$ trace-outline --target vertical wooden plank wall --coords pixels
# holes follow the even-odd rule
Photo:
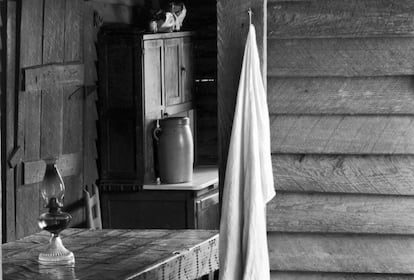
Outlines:
[[[73,155],[78,154],[80,157],[77,164],[79,171],[71,176],[66,176],[64,180],[66,185],[71,186],[78,186],[75,191],[69,192],[65,199],[68,201],[66,208],[73,216],[72,227],[83,225],[85,221],[83,195],[83,189],[85,185],[83,159],[85,151],[84,148],[84,121],[86,117],[84,113],[85,101],[84,89],[82,87],[85,83],[78,83],[62,87],[63,108],[62,135],[62,155]],[[61,47],[63,55],[61,58],[64,64],[85,63],[82,52],[83,44],[83,20],[82,15],[83,13],[84,1],[80,0],[67,0],[61,5],[64,12],[63,25],[63,43]]]
[[[247,12],[250,8],[253,12],[252,21],[256,28],[257,41],[259,53],[261,58],[262,74],[264,78],[266,75],[266,35],[267,1],[257,0],[218,0],[217,5],[217,60],[218,65],[217,74],[218,115],[219,157],[219,161],[220,193],[222,193],[227,157],[235,106],[236,99],[244,49],[249,23],[249,17]]]
[[[20,61],[20,65],[15,65],[19,70],[25,68],[42,64],[42,48],[43,10],[43,0],[27,1],[21,1],[21,18],[19,34],[20,34],[20,52],[16,53],[17,57],[20,53],[20,58],[16,62]],[[23,185],[22,178],[22,165],[19,161],[15,166],[15,178],[13,186],[13,190],[15,193],[15,225],[16,229],[15,236],[8,236],[8,240],[12,240],[15,238],[20,238],[38,230],[36,227],[36,220],[39,216],[40,212],[41,202],[39,194],[39,184]],[[31,139],[30,146],[26,152],[25,141],[26,131],[25,129],[29,123],[25,123],[26,94],[20,87],[16,99],[17,120],[14,124],[17,130],[14,135],[7,135],[8,138],[13,136],[14,148],[23,152],[19,159],[20,161],[27,157],[28,158],[38,159],[40,156],[40,137]],[[31,121],[38,120],[38,126],[41,120],[37,117],[26,121]],[[7,223],[8,228],[14,225]],[[28,114],[36,112],[32,109]]]
[[[2,132],[3,146],[4,144],[2,163],[7,162],[7,155],[12,154],[15,146],[14,139],[15,141],[16,126],[15,128],[16,120],[15,100],[16,78],[16,45],[17,31],[16,27],[17,21],[17,3],[14,1],[7,1],[7,17],[6,52],[6,75],[5,84],[6,88],[2,110],[2,122],[3,128]],[[15,191],[14,187],[15,177],[15,168],[10,166],[7,164],[3,164],[3,182],[4,182],[2,190],[3,198],[3,242],[7,240],[11,237],[15,236]],[[12,137],[8,137],[8,135],[12,135]]]
[[[11,35],[8,39],[8,67],[10,67],[8,82],[7,117],[7,158],[15,159],[10,163],[12,171],[7,174],[7,194],[15,193],[15,197],[7,196],[7,211],[6,216],[11,218],[7,221],[7,240],[11,240],[25,236],[39,230],[36,221],[40,213],[44,211],[43,203],[39,195],[40,180],[27,181],[30,163],[49,158],[58,158],[68,164],[72,164],[73,172],[65,174],[66,193],[65,202],[66,208],[74,218],[72,224],[77,225],[81,223],[84,218],[82,200],[83,177],[81,169],[77,168],[78,164],[76,158],[69,155],[77,153],[82,157],[83,111],[83,91],[78,89],[82,84],[65,87],[48,85],[44,88],[40,87],[33,90],[20,88],[23,72],[34,67],[49,71],[44,65],[57,64],[79,63],[83,60],[81,51],[82,37],[81,29],[82,25],[81,15],[83,0],[62,0],[56,1],[43,0],[21,1],[21,6],[14,6],[15,13],[10,15],[11,28],[19,27],[19,31],[9,34],[18,34],[19,41]],[[19,79],[19,89],[16,94],[15,89],[15,79]],[[12,75],[16,66],[19,76]],[[13,50],[16,46],[20,49],[17,53]],[[73,160],[65,161],[68,157]],[[14,206],[15,212],[10,206]]]
[[[406,0],[363,1],[351,0],[288,1],[268,0],[268,99],[271,118],[273,166],[277,196],[268,207],[269,250],[273,279],[410,279],[414,277],[414,83],[414,2]]]
[[[6,69],[6,51],[7,47],[5,47],[6,37],[7,36],[5,30],[7,30],[7,3],[1,0],[0,3],[0,96],[1,100],[0,113],[1,117],[4,113],[4,105],[5,95],[6,89],[4,81],[6,80],[6,75],[4,69]],[[0,165],[0,224],[0,228],[3,229],[3,213],[2,209],[4,204],[3,203],[3,193],[4,179],[3,170],[5,168]],[[2,117],[0,128],[0,134],[1,136],[4,129],[4,122]],[[5,141],[2,136],[0,138],[0,148]],[[2,264],[0,264],[0,279],[2,279]],[[4,153],[0,153],[0,157],[1,159]],[[0,238],[2,241],[2,234],[0,231]],[[2,259],[2,252],[0,252],[0,259]],[[4,149],[1,148],[0,151]]]

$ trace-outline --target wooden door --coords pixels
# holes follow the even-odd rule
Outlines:
[[[39,190],[43,177],[45,166],[44,159],[56,158],[66,185],[65,207],[73,216],[72,226],[83,222],[83,210],[79,207],[81,202],[83,181],[82,169],[83,155],[83,95],[82,32],[82,0],[23,0],[19,6],[11,6],[8,16],[8,34],[17,34],[16,38],[12,36],[7,36],[7,66],[8,72],[5,123],[6,121],[6,143],[5,148],[7,165],[5,198],[6,240],[12,240],[38,231],[37,220],[39,214],[45,210],[39,195]]]
[[[25,69],[25,90],[19,95],[18,120],[21,133],[19,139],[22,144],[18,149],[21,156],[21,182],[16,189],[16,236],[19,238],[38,231],[37,220],[40,213],[47,211],[39,194],[39,189],[42,183],[46,166],[45,159],[56,159],[58,167],[66,184],[65,205],[67,210],[71,212],[73,204],[82,198],[80,186],[82,186],[82,148],[83,110],[83,64],[73,64],[71,65],[51,65]],[[82,217],[76,212],[72,212],[74,218],[73,225],[81,222]]]

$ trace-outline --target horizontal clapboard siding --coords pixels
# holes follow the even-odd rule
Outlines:
[[[391,76],[387,77],[355,77],[351,78],[341,77],[316,77],[268,78],[268,100],[270,113],[277,114],[288,114],[292,113],[299,114],[414,114],[414,78],[411,76]]]
[[[271,279],[296,280],[397,280],[414,279],[414,79],[414,2],[409,0],[348,0],[269,0],[267,8],[268,18],[267,81],[271,131],[273,172],[277,196],[267,206],[268,238],[271,268]]]
[[[366,196],[355,194],[344,195],[342,194],[331,194],[327,193],[319,194],[289,193],[279,193],[267,206],[267,227],[269,231],[300,232],[343,233],[370,233],[393,234],[414,234],[414,197],[382,196]]]
[[[353,274],[339,273],[316,273],[308,272],[310,273],[296,272],[271,272],[271,280],[412,280],[412,275],[406,275],[384,274],[359,274],[351,273]]]
[[[316,192],[370,194],[409,195],[414,196],[414,156],[409,156],[405,155],[399,156],[357,156],[351,155],[347,156],[331,155],[280,155],[272,155],[274,180],[276,190],[295,192]]]
[[[414,34],[414,3],[410,0],[390,0],[386,1],[370,0],[350,0],[344,1],[330,0],[306,1],[302,0],[292,1],[286,1],[268,0],[268,37],[271,38],[290,37],[289,38],[310,36],[323,38],[330,37],[355,37],[380,36],[410,36]]]
[[[312,153],[335,154],[414,154],[414,117],[406,116],[306,116],[284,115],[272,115],[270,119],[271,124],[272,150],[273,153]]]
[[[412,62],[414,59],[414,38],[399,38],[391,39],[382,37],[380,38],[365,38],[339,39],[335,38],[323,39],[291,39],[287,40],[273,39],[268,38],[268,76],[316,77],[319,76],[343,76],[347,77],[362,76],[414,75],[414,67]]]
[[[414,273],[414,236],[388,235],[360,235],[338,234],[318,234],[296,233],[282,233],[272,232],[268,234],[268,239],[271,270],[284,271],[336,272],[355,273],[375,273],[398,274],[407,274]]]

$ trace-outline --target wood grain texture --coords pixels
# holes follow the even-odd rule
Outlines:
[[[16,238],[21,238],[23,237],[39,231],[37,220],[40,214],[39,208],[39,204],[41,203],[39,192],[39,184],[32,184],[25,186],[21,185],[17,186],[16,191],[15,211],[16,215]]]
[[[43,0],[26,0],[22,1],[21,14],[21,18],[20,37],[21,41],[20,46],[20,63],[22,68],[42,64],[43,40]]]
[[[86,219],[85,212],[85,203],[83,199],[82,191],[83,191],[82,175],[79,171],[79,173],[73,176],[67,176],[63,178],[64,183],[66,188],[63,211],[68,212],[72,217],[70,227],[83,227],[86,225],[85,220]]]
[[[298,232],[341,233],[367,233],[390,234],[414,234],[414,198],[410,197],[367,195],[357,195],[329,194],[325,193],[321,194],[287,193],[279,192],[277,196],[267,205],[267,226],[269,231]]]
[[[217,76],[218,122],[219,148],[218,156],[220,165],[220,185],[221,189],[224,178],[228,149],[230,138],[240,74],[243,56],[245,42],[247,35],[249,19],[247,11],[250,7],[253,13],[252,20],[255,25],[256,31],[256,37],[262,70],[263,77],[266,77],[267,61],[266,44],[267,6],[264,1],[256,0],[248,0],[244,1],[234,0],[219,0],[217,3]]]
[[[339,156],[335,155],[331,156],[327,155],[282,155],[278,154],[272,156],[274,180],[276,190],[298,192],[318,192],[341,193],[379,194],[402,195],[414,195],[414,175],[412,171],[414,168],[414,157],[410,156]]]
[[[64,48],[64,61],[66,62],[81,61],[83,57],[82,50],[82,22],[83,24],[82,15],[83,1],[79,0],[66,0],[65,13],[65,21],[64,25],[65,27],[64,35],[65,33]]]
[[[7,28],[2,26],[7,23],[7,3],[0,2],[0,36],[1,40],[0,45],[0,52],[1,56],[0,61],[0,74],[2,83],[0,91],[3,101],[6,94],[6,87],[4,83],[6,79],[5,69],[7,72],[7,61],[5,58],[7,57],[6,36]],[[4,176],[5,172],[2,170],[8,165],[2,165],[0,168],[0,179],[2,183],[0,187],[1,193],[0,198],[3,200],[0,203],[2,209],[3,209],[4,193],[4,189],[5,187],[3,183],[5,180]],[[1,212],[5,210],[0,210],[1,215],[2,213],[2,218],[0,218],[0,224],[2,227],[2,233],[0,233],[0,239],[4,240],[3,239],[4,230],[3,223],[4,216],[6,216]],[[5,145],[4,141],[4,137],[0,142],[2,149],[0,157],[3,158],[4,149]],[[3,136],[5,129],[3,124],[0,130]],[[0,275],[2,275],[2,264],[0,264]],[[0,251],[0,257],[2,257],[2,253]]]
[[[23,180],[23,184],[27,185],[28,184],[38,183],[43,181],[44,176],[46,169],[46,162],[42,160],[38,160],[40,161],[27,161],[23,162],[23,172],[24,176]]]
[[[21,12],[20,37],[20,52],[20,67],[22,68],[42,64],[43,6],[43,0],[36,0],[34,1],[22,1]],[[38,227],[36,221],[39,215],[39,186],[35,184],[26,187],[21,185],[22,177],[22,168],[20,164],[16,164],[13,188],[15,195],[13,203],[16,211],[10,212],[15,214],[15,224],[8,224],[7,227],[14,227],[16,231],[15,237],[19,238],[32,233],[38,231]],[[19,91],[17,98],[13,96],[17,102],[17,127],[15,144],[24,151],[26,147],[25,139],[26,129],[26,120],[27,114],[30,114],[32,110],[26,110],[30,105],[26,99],[26,93]],[[34,150],[28,153],[30,154],[35,153],[36,146],[27,147]]]
[[[7,4],[7,23],[6,56],[7,56],[6,63],[6,91],[4,96],[4,100],[7,110],[1,114],[5,117],[5,122],[2,130],[5,135],[5,157],[9,158],[15,148],[16,118],[16,73],[16,56],[17,22],[16,18],[17,14],[17,7],[16,2],[8,1]],[[5,171],[4,172],[3,199],[3,218],[2,223],[6,225],[6,230],[3,231],[2,236],[3,241],[11,240],[15,238],[15,207],[14,170],[16,169],[4,166]]]
[[[40,155],[40,144],[41,134],[40,136],[41,128],[41,90],[36,90],[38,91],[26,92],[23,94],[26,99],[26,104],[31,104],[27,108],[25,112],[25,154],[24,156],[25,160],[37,160]]]
[[[366,273],[409,274],[414,274],[414,238],[410,236],[376,235],[307,234],[303,233],[278,233],[274,232],[268,234],[269,253],[271,270],[288,271],[331,272]]]
[[[65,57],[65,4],[66,0],[44,0],[44,13],[43,36],[43,64],[63,62]]]
[[[15,204],[15,200],[16,196],[14,186],[15,170],[10,168],[6,170],[6,175],[7,180],[5,185],[2,186],[7,190],[4,192],[4,200],[2,209],[5,213],[3,217],[2,223],[6,225],[6,230],[2,234],[3,242],[15,240],[16,236],[16,217],[15,213],[16,209]]]
[[[79,174],[82,172],[82,159],[81,154],[82,153],[79,152],[75,153],[70,153],[59,156],[59,157],[56,164],[60,172],[62,177],[71,176]]]
[[[33,91],[40,90],[53,87],[61,87],[67,85],[71,85],[82,86],[84,83],[85,74],[84,73],[84,64],[52,64],[48,65],[40,66],[24,69],[25,77],[25,91]]]
[[[341,114],[414,114],[414,79],[410,76],[391,76],[389,77],[360,77],[346,78],[340,77],[290,78],[274,78],[270,77],[268,80],[268,104],[270,113],[277,114]]]
[[[413,75],[414,69],[410,62],[414,55],[414,38],[374,38],[340,39],[333,38],[331,39],[292,39],[286,40],[272,39],[268,39],[268,76],[314,77],[321,76],[343,76],[347,77],[362,76]]]
[[[62,125],[63,121],[63,102],[62,97],[63,93],[61,88],[57,88],[53,89],[47,89],[42,91],[42,96],[41,137],[41,152],[40,156],[42,159],[53,158],[57,158],[61,154],[62,150],[62,145],[63,129]]]
[[[15,93],[16,87],[16,41],[17,37],[16,20],[16,14],[17,10],[16,2],[7,2],[7,34],[6,53],[7,57],[6,64],[6,91],[5,98],[6,108],[8,108],[4,114],[6,121],[5,127],[6,139],[5,146],[6,144],[6,156],[10,154],[14,149],[15,121],[16,107],[15,109],[16,99]]]
[[[97,161],[98,154],[96,145],[96,141],[98,137],[97,126],[98,113],[97,110],[97,104],[98,96],[96,88],[97,76],[97,71],[96,67],[97,55],[95,45],[97,41],[97,29],[94,28],[93,17],[93,7],[87,2],[83,4],[83,39],[83,52],[85,72],[85,86],[90,89],[85,92],[86,99],[84,109],[84,132],[83,136],[84,152],[84,185],[90,186],[95,183],[98,178]]]
[[[195,279],[218,269],[218,236],[216,231],[192,230],[179,231],[157,230],[104,230],[68,229],[61,232],[64,245],[74,252],[76,260],[76,270],[65,267],[49,267],[39,266],[35,260],[48,242],[49,235],[44,231],[14,242],[3,244],[2,248],[4,253],[3,263],[4,267],[4,278],[9,279],[40,279],[49,280],[56,279],[56,275],[60,275],[64,279],[133,279],[138,280],[161,279],[168,275],[168,279],[175,280]]]
[[[272,153],[313,153],[336,154],[414,154],[414,119],[410,116],[403,116],[399,117],[389,116],[305,116],[283,115],[271,115],[270,119],[272,147]]]
[[[77,175],[81,173],[82,168],[82,164],[81,157],[80,153],[73,153],[71,154],[66,154],[62,155],[56,160],[56,164],[59,171],[62,177]],[[35,161],[27,161],[23,162],[23,172],[24,176],[23,179],[23,183],[27,185],[28,184],[39,183],[43,181],[44,176],[46,169],[46,162],[43,160],[37,160]]]
[[[26,201],[32,201],[33,195],[32,188],[28,189],[29,194],[25,194],[24,189],[19,188],[22,184],[22,171],[21,160],[17,160],[15,167],[15,174],[12,190],[15,194],[13,203],[15,207],[14,212],[15,216],[13,220],[14,220],[14,224],[7,225],[15,228],[15,236],[12,238],[20,238],[28,234],[36,231],[30,231],[34,229],[34,223],[29,220],[33,217],[27,217],[23,208]],[[24,154],[25,140],[24,142],[25,126],[25,109],[27,105],[24,96],[24,92],[19,92],[17,103],[17,133],[16,137],[17,145],[15,151],[21,154],[18,158],[22,159]],[[30,196],[30,200],[23,200],[29,198]],[[33,213],[30,211],[29,215]],[[36,210],[35,214],[38,212]],[[38,196],[38,193],[35,194]]]
[[[346,273],[317,273],[307,272],[303,273],[299,272],[281,272],[271,271],[271,280],[409,280],[413,278],[413,275],[383,274],[368,274]]]
[[[333,0],[311,1],[275,1],[269,0],[268,9],[268,36],[272,38],[293,37],[352,37],[385,36],[393,35],[404,36],[412,36],[414,33],[414,3],[409,0],[397,0],[379,1],[375,0],[361,1],[355,0],[347,1]]]
[[[63,87],[63,120],[62,127],[63,131],[62,146],[62,154],[77,153],[82,153],[83,149],[83,141],[82,136],[84,132],[83,129],[83,120],[84,118],[83,113],[84,91],[82,85],[75,86],[69,86]]]

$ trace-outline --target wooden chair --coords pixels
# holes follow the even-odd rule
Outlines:
[[[97,185],[93,184],[91,188],[93,190],[89,191],[86,187],[83,191],[86,209],[86,216],[87,224],[88,228],[93,229],[102,229],[101,211],[100,207],[99,192]]]

